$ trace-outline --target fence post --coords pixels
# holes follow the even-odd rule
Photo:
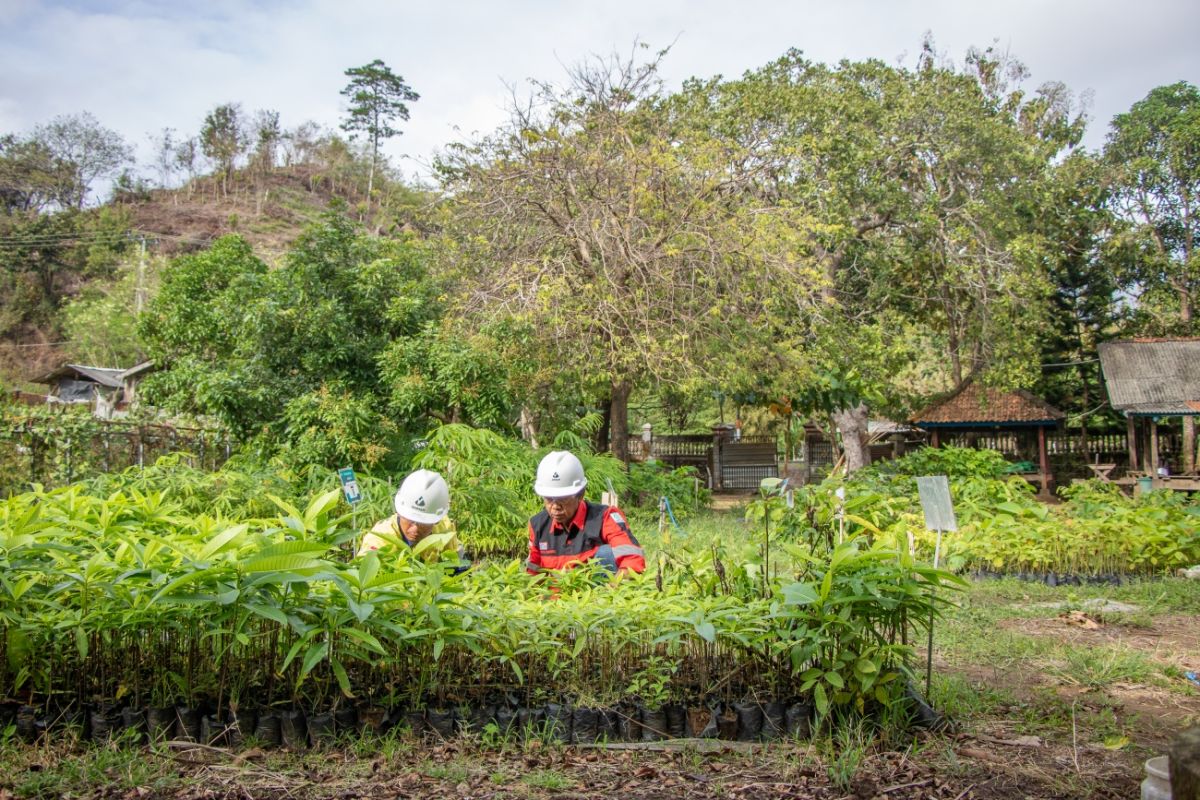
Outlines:
[[[723,488],[723,478],[721,464],[721,452],[722,434],[720,428],[713,433],[712,459],[713,465],[713,487],[715,491]]]

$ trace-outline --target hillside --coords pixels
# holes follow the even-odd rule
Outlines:
[[[355,180],[340,179],[327,168],[305,164],[277,168],[265,174],[236,173],[224,191],[218,177],[208,176],[197,179],[180,188],[123,195],[116,200],[129,212],[131,228],[146,235],[153,251],[169,257],[202,248],[218,237],[233,233],[243,236],[265,260],[271,261],[287,249],[305,227],[333,204],[342,204],[361,221],[366,211],[364,196]],[[368,226],[381,236],[414,225],[414,212],[425,199],[421,193],[393,183],[377,191]]]
[[[119,188],[109,203],[74,214],[44,214],[10,219],[1,232],[10,244],[2,255],[13,275],[13,295],[0,303],[0,380],[11,389],[42,391],[30,379],[68,361],[90,358],[74,350],[64,311],[76,298],[128,294],[128,309],[134,305],[131,285],[120,286],[121,266],[136,261],[138,250],[129,237],[144,238],[152,264],[206,247],[221,236],[235,233],[244,237],[264,261],[275,264],[305,228],[329,208],[339,206],[377,235],[385,236],[420,228],[418,217],[433,195],[378,176],[369,213],[365,201],[365,171],[361,162],[313,161],[265,170],[251,167],[235,170],[224,182],[219,174],[199,176],[177,188]]]

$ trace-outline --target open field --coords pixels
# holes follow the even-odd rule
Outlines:
[[[958,598],[959,606],[937,625],[932,701],[957,724],[952,733],[906,733],[854,723],[800,742],[762,745],[693,740],[587,749],[487,735],[425,742],[403,734],[347,741],[337,749],[292,753],[250,748],[234,751],[183,744],[161,747],[71,745],[65,742],[28,746],[8,742],[0,750],[0,797],[344,798],[403,797],[623,797],[948,798],[1120,798],[1136,796],[1143,760],[1162,751],[1175,732],[1200,721],[1200,690],[1183,673],[1200,668],[1200,591],[1195,583],[1171,578],[1100,587],[1054,587],[1011,580],[974,581]],[[663,542],[647,518],[640,527],[649,550],[702,548],[714,538],[751,537],[736,509],[698,516]]]

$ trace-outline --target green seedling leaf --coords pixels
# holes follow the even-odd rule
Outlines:
[[[375,607],[373,603],[368,602],[360,603],[347,596],[347,605],[356,618],[360,623],[365,621],[372,613]]]
[[[309,575],[328,566],[329,562],[312,558],[305,555],[293,554],[291,555],[274,555],[252,558],[244,562],[241,568],[247,574],[270,572],[288,572]]]
[[[818,712],[822,716],[828,713],[829,707],[829,700],[824,686],[818,683],[813,689],[815,706]]]
[[[307,676],[316,665],[326,657],[329,647],[328,642],[323,641],[311,645],[305,655],[302,664],[300,678]]]
[[[278,608],[259,604],[251,604],[247,603],[246,608],[253,613],[257,615],[276,622],[282,625],[288,625],[289,620],[286,614]]]
[[[335,488],[315,498],[306,509],[303,516],[308,528],[313,528],[317,519],[335,507],[340,500],[342,493],[341,488]]]
[[[346,671],[344,667],[338,659],[332,657],[331,662],[331,666],[343,695],[350,699],[354,698],[349,679]]]
[[[811,584],[795,582],[787,585],[783,587],[784,603],[790,605],[807,605],[816,602],[819,598],[817,590]]]
[[[361,643],[374,652],[380,655],[386,656],[387,652],[375,636],[365,631],[359,629],[343,627],[339,632]]]
[[[301,540],[290,540],[269,545],[259,550],[257,554],[258,557],[299,555],[309,555],[313,556],[324,555],[330,549],[323,543],[317,543]]]

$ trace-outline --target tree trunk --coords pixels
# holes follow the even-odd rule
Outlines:
[[[630,381],[622,379],[613,382],[611,389],[611,411],[610,428],[611,450],[613,454],[624,463],[629,463],[628,440],[628,403],[632,388]]]
[[[870,452],[868,444],[868,410],[865,404],[860,403],[857,407],[837,411],[831,415],[842,437],[842,444],[846,460],[847,473],[850,474],[870,464]]]
[[[532,414],[527,406],[521,406],[518,424],[522,438],[529,443],[532,448],[538,449],[537,431]]]
[[[599,453],[609,450],[610,433],[612,413],[612,400],[611,395],[600,399],[601,419],[601,424],[594,435],[594,451]]]

